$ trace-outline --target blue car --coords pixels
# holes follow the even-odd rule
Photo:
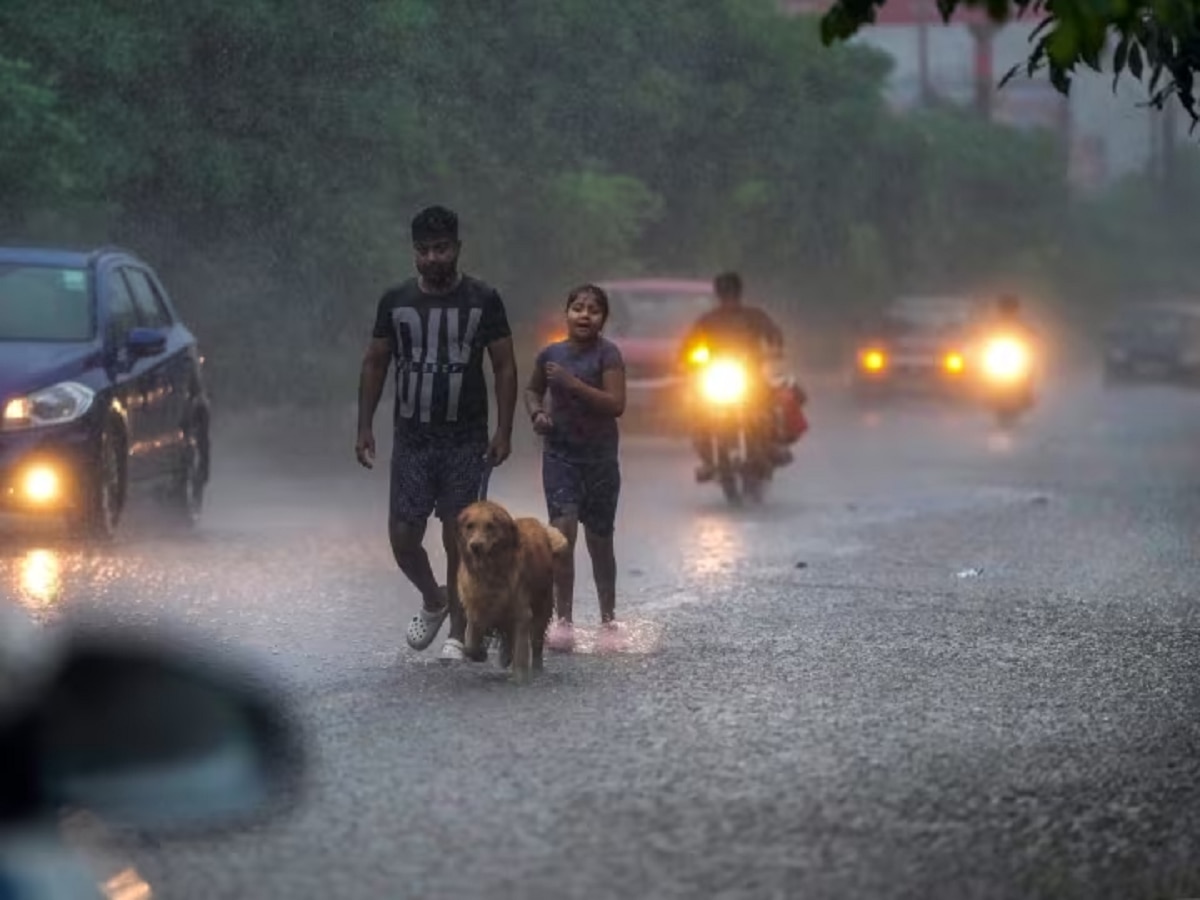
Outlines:
[[[64,517],[80,534],[95,539],[112,538],[133,488],[155,487],[166,509],[186,525],[198,521],[210,470],[210,408],[196,339],[180,319],[154,270],[131,252],[109,247],[87,252],[54,249],[0,248],[0,513]]]

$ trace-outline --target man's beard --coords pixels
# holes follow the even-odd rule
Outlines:
[[[452,262],[426,262],[418,265],[418,273],[427,284],[436,287],[445,287],[452,284],[457,274],[457,268],[456,261]]]

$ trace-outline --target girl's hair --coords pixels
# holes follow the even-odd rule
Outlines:
[[[574,302],[584,296],[590,296],[599,307],[602,313],[602,324],[606,322],[609,315],[609,301],[606,292],[600,287],[594,284],[588,283],[579,286],[570,291],[567,297],[565,308],[569,309]]]

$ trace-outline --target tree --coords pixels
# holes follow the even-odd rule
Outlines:
[[[1057,225],[1060,161],[1048,141],[955,113],[896,117],[884,103],[888,55],[860,45],[822,51],[816,19],[782,15],[775,0],[610,0],[511,0],[502,4],[460,0],[214,0],[137,6],[115,0],[64,0],[55,4],[0,3],[0,110],[11,127],[0,138],[0,180],[15,227],[54,242],[77,236],[129,245],[155,263],[202,342],[223,404],[343,396],[380,291],[411,273],[407,220],[419,206],[437,202],[457,209],[463,221],[466,267],[503,291],[515,326],[536,317],[576,282],[636,273],[706,277],[727,266],[743,268],[756,296],[835,326],[852,303],[866,307],[896,290],[960,284],[1036,250]],[[36,230],[28,211],[40,208],[58,215]]]
[[[81,137],[73,121],[63,112],[59,98],[53,87],[36,78],[29,64],[0,55],[0,121],[5,122],[0,134],[0,193],[5,199],[3,214],[6,224],[31,212],[25,205],[49,202],[68,194],[78,181]]]
[[[1102,56],[1111,37],[1117,41],[1112,63],[1114,82],[1126,72],[1139,81],[1148,75],[1150,102],[1160,109],[1173,95],[1193,119],[1193,126],[1200,121],[1194,77],[1200,66],[1200,5],[1190,0],[1121,0],[1099,3],[1089,0],[937,0],[938,9],[946,23],[958,9],[984,8],[993,22],[1002,23],[1030,12],[1045,12],[1047,17],[1035,33],[1036,40],[1025,67],[1029,75],[1045,69],[1053,86],[1062,94],[1069,93],[1072,77],[1080,65],[1102,72]],[[826,45],[848,39],[875,19],[875,11],[888,0],[837,0],[821,19],[821,38]],[[1015,68],[1004,78],[1005,82],[1022,67]]]

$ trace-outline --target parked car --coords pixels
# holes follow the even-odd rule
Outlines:
[[[0,511],[11,514],[65,517],[75,529],[92,538],[111,539],[134,488],[157,488],[164,506],[185,523],[194,523],[200,514],[211,465],[210,410],[196,338],[183,324],[154,269],[130,251],[107,247],[90,251],[0,247]]]
[[[683,415],[682,393],[684,381],[679,365],[682,344],[691,325],[716,305],[710,280],[646,278],[598,282],[610,298],[610,315],[604,334],[620,348],[626,367],[627,406],[624,421],[631,426],[646,426],[653,429],[669,429],[678,426]],[[547,315],[541,335],[545,344],[566,338],[561,307]]]
[[[1104,368],[1105,382],[1110,385],[1133,381],[1162,382],[1200,382],[1200,304],[1161,302],[1129,306],[1118,314],[1106,328],[1104,336]]]

